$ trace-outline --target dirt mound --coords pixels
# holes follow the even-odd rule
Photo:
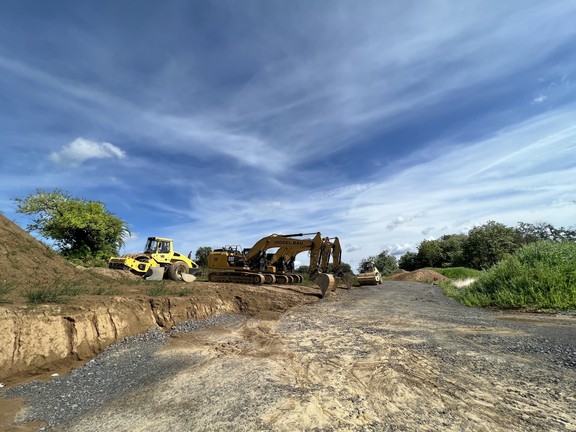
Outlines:
[[[398,270],[394,270],[391,274],[392,276],[394,275],[407,273],[409,272],[403,269],[396,269]]]
[[[0,278],[3,282],[20,285],[24,283],[31,286],[64,277],[74,277],[77,273],[75,267],[66,261],[53,250],[35,239],[33,237],[4,216],[0,214]]]
[[[141,280],[141,277],[128,271],[120,271],[107,268],[97,267],[91,268],[77,267],[77,269],[81,271],[85,271],[94,275],[107,277],[108,278],[122,281],[123,280],[127,281],[134,280],[132,281]]]
[[[37,289],[45,287],[80,286],[100,286],[116,279],[123,277],[131,279],[131,275],[118,275],[107,269],[88,269],[71,264],[52,249],[39,241],[0,213],[0,291],[3,295],[1,300],[11,302],[23,302],[22,295],[24,291],[31,289]]]
[[[446,280],[450,279],[445,276],[433,270],[422,269],[414,271],[410,272],[405,272],[394,274],[389,278],[390,280],[409,281],[421,282],[436,283],[440,281]]]

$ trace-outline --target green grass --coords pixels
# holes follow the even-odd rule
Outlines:
[[[482,273],[477,281],[465,289],[457,289],[453,287],[443,287],[446,293],[465,304],[471,306],[492,306],[504,308],[518,308],[544,310],[576,310],[576,243],[570,242],[555,243],[551,242],[538,242],[526,246],[514,254],[506,258],[492,268]]]
[[[34,289],[26,290],[24,294],[27,299],[28,303],[34,304],[53,303],[59,303],[62,301],[62,297],[59,291],[53,287],[46,286],[42,286]]]
[[[146,291],[147,295],[152,297],[165,296],[175,296],[184,297],[190,295],[194,290],[185,284],[174,284],[168,281],[147,281],[145,285],[149,285]]]
[[[85,293],[85,287],[74,282],[68,281],[56,281],[52,284],[48,285],[41,285],[32,289],[28,289],[23,293],[29,303],[33,304],[54,303],[62,303],[66,301],[66,297],[77,296]]]
[[[0,282],[0,303],[6,303],[10,302],[4,297],[9,294],[15,289],[15,285],[12,283],[4,282]]]
[[[117,295],[121,293],[121,291],[119,288],[107,285],[98,285],[90,288],[89,294],[94,295],[102,296],[111,295]]]

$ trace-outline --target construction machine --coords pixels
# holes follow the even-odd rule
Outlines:
[[[360,285],[376,285],[382,283],[382,279],[381,274],[373,261],[365,261],[362,265],[360,273],[356,276]]]
[[[212,251],[208,257],[209,281],[216,282],[228,282],[260,284],[264,283],[269,284],[276,283],[280,284],[297,283],[302,281],[302,275],[292,274],[295,256],[301,252],[308,251],[310,255],[310,279],[315,281],[320,288],[323,298],[328,290],[337,286],[337,282],[334,276],[327,271],[330,257],[334,255],[333,269],[339,270],[340,264],[340,251],[333,255],[334,244],[340,245],[338,239],[333,242],[328,238],[323,238],[319,232],[312,238],[298,238],[315,233],[300,233],[287,235],[273,234],[258,240],[250,249],[242,249],[238,246],[229,246]],[[268,253],[269,249],[277,249],[276,253]]]
[[[144,252],[135,254],[126,254],[119,257],[113,257],[109,259],[109,268],[121,270],[128,270],[136,274],[141,276],[146,280],[160,280],[167,278],[177,281],[181,281],[190,282],[195,280],[195,275],[200,269],[197,263],[190,259],[190,254],[186,256],[174,251],[173,246],[173,240],[159,237],[148,237]]]

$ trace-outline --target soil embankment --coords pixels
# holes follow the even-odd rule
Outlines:
[[[202,282],[193,282],[185,285],[191,293],[185,297],[154,297],[132,294],[125,297],[113,296],[86,296],[74,299],[74,304],[25,306],[11,305],[0,308],[0,364],[0,382],[11,384],[24,378],[62,370],[93,358],[109,345],[127,336],[141,333],[154,328],[166,330],[186,320],[201,319],[220,313],[243,313],[249,315],[257,315],[268,311],[281,312],[299,304],[318,301],[317,289],[306,287],[261,286],[221,284]],[[172,285],[177,282],[164,282]]]

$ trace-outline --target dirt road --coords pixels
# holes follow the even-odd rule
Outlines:
[[[302,306],[281,315],[246,319],[234,324],[182,334],[173,334],[152,359],[172,372],[166,376],[155,375],[143,380],[150,368],[135,366],[130,373],[138,384],[93,411],[79,411],[68,423],[55,426],[58,431],[136,431],[140,430],[205,431],[295,431],[351,431],[438,430],[509,431],[576,430],[576,316],[504,313],[466,308],[444,297],[436,286],[411,282],[386,282],[379,286],[352,290],[318,303]],[[122,362],[122,350],[116,356]]]

